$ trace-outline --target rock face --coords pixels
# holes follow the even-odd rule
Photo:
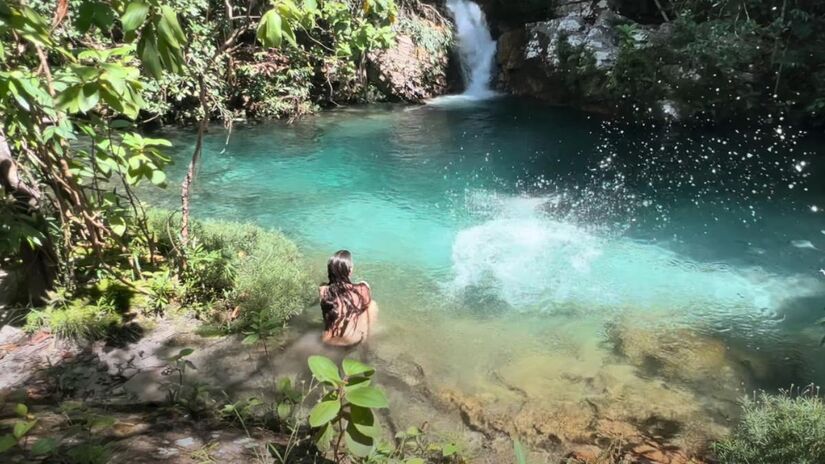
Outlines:
[[[499,66],[498,85],[503,90],[516,95],[536,97],[554,104],[571,105],[592,111],[611,113],[616,111],[622,102],[624,91],[611,87],[611,79],[624,47],[639,49],[667,41],[671,34],[671,25],[651,26],[640,25],[618,14],[614,3],[607,0],[559,0],[554,6],[547,20],[527,23],[522,26],[503,31],[498,41],[499,45],[497,59]],[[679,119],[684,112],[677,101],[665,99],[656,104],[657,114],[666,119]],[[686,70],[674,68],[675,73],[683,76]]]
[[[372,51],[368,57],[368,72],[370,82],[391,99],[415,103],[447,93],[448,87],[448,72],[450,61],[450,49],[452,42],[452,28],[433,7],[422,5],[420,11],[409,12],[400,20],[396,30],[396,45],[386,50]]]
[[[612,24],[622,19],[610,10],[604,2],[582,1],[561,1],[553,12],[559,17],[546,21],[528,23],[522,28],[505,32],[500,38],[497,58],[500,66],[499,85],[514,94],[537,97],[558,104],[577,103],[586,106],[597,106],[608,99],[606,86],[608,73],[616,62],[619,52],[619,36]],[[588,83],[579,78],[582,73],[588,74]]]

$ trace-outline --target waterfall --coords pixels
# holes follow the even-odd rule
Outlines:
[[[457,40],[462,70],[466,86],[464,95],[475,99],[489,98],[495,94],[490,88],[496,50],[496,42],[492,39],[484,13],[476,3],[468,0],[447,0],[447,6],[456,22]]]

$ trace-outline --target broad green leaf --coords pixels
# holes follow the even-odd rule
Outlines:
[[[281,402],[277,407],[277,413],[279,418],[283,421],[289,418],[292,410],[292,406],[287,402]]]
[[[3,453],[13,447],[17,444],[17,440],[11,435],[6,434],[8,435],[0,436],[0,453]]]
[[[109,30],[113,24],[116,17],[115,13],[110,4],[103,2],[95,2],[95,9],[93,19],[94,24],[102,31],[105,32]]]
[[[140,57],[142,63],[149,74],[157,79],[161,78],[162,70],[157,44],[157,39],[153,25],[149,24],[144,30],[138,43],[137,52]]]
[[[314,438],[315,445],[319,450],[324,451],[328,450],[334,435],[334,428],[331,423],[327,423],[319,429]]]
[[[95,3],[90,1],[84,1],[77,10],[77,14],[75,15],[75,25],[80,33],[86,33],[93,23],[95,11]]]
[[[297,41],[296,36],[292,27],[289,23],[284,23],[282,26],[283,36],[292,47],[297,47]]]
[[[185,348],[181,350],[180,351],[177,356],[180,358],[182,358],[191,355],[193,352],[194,354],[194,349],[190,348]]]
[[[110,219],[110,227],[113,233],[118,236],[122,236],[125,234],[127,227],[124,217],[115,216]]]
[[[329,359],[323,356],[313,355],[308,358],[308,365],[315,378],[320,381],[339,385],[343,383],[336,365]]]
[[[78,107],[80,111],[85,114],[96,106],[100,98],[99,87],[96,83],[89,83],[82,86],[78,96]]]
[[[414,457],[414,458],[407,459],[404,463],[405,464],[426,464],[426,461],[423,459],[418,457]]]
[[[311,410],[309,418],[309,423],[311,427],[316,428],[328,423],[336,417],[340,411],[341,406],[339,401],[335,400],[323,401],[319,403]]]
[[[57,442],[55,438],[49,437],[44,437],[37,440],[34,444],[31,449],[32,454],[37,455],[45,455],[53,453],[57,446]]]
[[[242,340],[242,344],[251,345],[256,343],[260,340],[260,336],[257,334],[251,334],[247,336]]]
[[[285,377],[278,380],[276,384],[276,390],[280,393],[286,395],[291,389],[291,381],[289,377]]]
[[[282,19],[277,10],[271,9],[264,14],[257,29],[256,36],[259,41],[267,48],[276,48],[280,47],[282,39]]]
[[[183,70],[183,61],[182,50],[178,47],[172,47],[162,35],[157,43],[158,51],[162,65],[166,70],[179,75]]]
[[[377,423],[373,412],[368,408],[352,405],[350,405],[350,421],[359,432],[369,437],[380,438],[381,432],[380,426]]]
[[[454,443],[447,443],[442,446],[441,453],[442,451],[442,456],[446,458],[454,455],[459,451],[458,446]]]
[[[20,421],[15,423],[13,429],[13,434],[15,438],[19,440],[27,434],[36,424],[38,420],[34,420],[30,421]]]
[[[125,32],[131,32],[137,30],[144,23],[149,11],[149,6],[141,1],[135,1],[128,5],[125,12],[121,18],[122,25]]]
[[[25,418],[28,414],[28,407],[24,404],[20,403],[15,406],[15,412],[18,416],[23,417]]]
[[[346,398],[350,403],[367,408],[387,408],[389,405],[388,401],[384,392],[374,387],[368,386],[356,389],[346,392]]]
[[[350,359],[344,359],[342,365],[345,375],[350,377],[362,375],[370,376],[376,373],[374,369],[358,361]]]
[[[186,44],[186,36],[183,32],[178,21],[178,16],[172,8],[167,5],[160,6],[160,11],[166,21],[166,23],[169,27],[171,32],[175,39],[181,46]]]
[[[345,441],[350,452],[357,457],[366,457],[371,453],[375,444],[375,440],[371,437],[364,435],[356,428],[352,422],[350,422],[345,431]]]
[[[371,385],[371,380],[369,377],[359,376],[354,377],[347,378],[347,384],[345,387],[345,391],[348,392],[356,389],[365,387]]]

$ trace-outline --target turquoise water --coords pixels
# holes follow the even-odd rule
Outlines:
[[[559,346],[575,345],[595,373],[612,364],[612,349],[603,345],[607,324],[628,314],[655,314],[666,326],[682,326],[764,356],[775,369],[748,387],[769,386],[824,380],[818,330],[813,325],[825,307],[825,196],[822,141],[804,135],[778,120],[737,127],[684,129],[604,120],[568,109],[548,108],[521,100],[497,99],[484,102],[450,101],[419,107],[384,106],[328,112],[290,124],[276,123],[235,127],[226,146],[226,131],[216,127],[208,135],[193,198],[195,215],[249,221],[281,230],[297,241],[321,275],[326,256],[343,247],[354,252],[357,276],[370,282],[382,307],[384,330],[378,337],[388,351],[416,353],[416,362],[443,375],[443,383],[471,391],[504,362],[515,366],[529,355],[560,356]],[[180,151],[172,179],[181,178],[194,136],[182,131],[169,133]],[[177,207],[176,188],[153,199],[169,207]],[[517,378],[539,381],[530,375],[532,367],[524,366]]]

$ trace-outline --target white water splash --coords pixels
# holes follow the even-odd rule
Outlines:
[[[454,242],[452,253],[453,279],[450,290],[460,293],[466,290],[490,288],[495,296],[515,309],[534,309],[549,311],[571,305],[601,311],[628,309],[671,310],[681,316],[713,322],[725,321],[734,315],[756,320],[773,321],[780,319],[797,298],[823,295],[822,283],[809,276],[776,274],[758,266],[737,266],[716,262],[697,261],[656,244],[602,234],[550,216],[544,212],[555,199],[550,197],[513,197],[489,195],[479,200],[490,217],[487,221],[459,231]]]
[[[494,58],[496,51],[496,42],[492,39],[484,13],[476,3],[468,0],[448,0],[447,6],[456,22],[458,48],[466,86],[463,96],[473,99],[486,99],[496,95],[490,88],[490,82],[493,74]]]

